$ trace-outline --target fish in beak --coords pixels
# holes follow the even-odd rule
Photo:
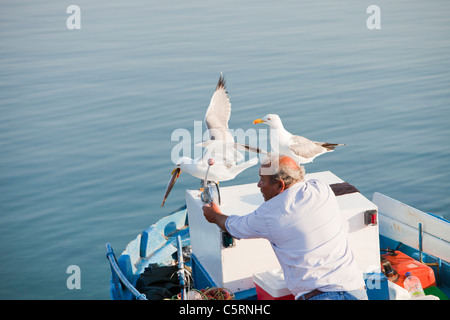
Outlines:
[[[167,186],[165,194],[161,207],[163,207],[167,198],[171,191],[176,181],[180,175],[181,174],[181,170],[180,168],[176,168],[172,171],[172,175]]]
[[[263,123],[267,121],[261,119],[257,119],[253,121],[253,124]]]

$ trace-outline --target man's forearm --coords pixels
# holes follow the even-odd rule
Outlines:
[[[223,231],[227,232],[226,225],[226,221],[228,217],[229,216],[217,213],[215,217],[215,219],[214,223],[218,225]]]

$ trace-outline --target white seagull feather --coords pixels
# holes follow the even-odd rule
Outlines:
[[[277,114],[269,114],[260,119],[256,119],[253,123],[264,123],[269,125],[270,129],[270,138],[271,152],[285,155],[290,157],[299,164],[310,163],[318,156],[328,152],[332,152],[336,146],[341,146],[345,144],[340,144],[312,141],[304,137],[292,134],[285,129],[280,118]]]
[[[197,178],[204,180],[209,166],[208,159],[212,157],[215,161],[214,165],[210,166],[207,180],[215,182],[225,181],[233,179],[239,174],[246,169],[257,164],[259,160],[255,157],[245,162],[239,163],[245,158],[237,149],[248,151],[266,153],[256,148],[236,143],[229,130],[228,123],[231,113],[231,104],[226,90],[225,81],[222,75],[221,75],[207,110],[204,120],[210,139],[199,144],[205,149],[203,155],[194,159],[187,157],[183,157],[179,158],[168,184],[162,206],[164,205],[165,201],[181,172],[185,172]]]

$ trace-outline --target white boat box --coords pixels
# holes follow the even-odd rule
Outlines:
[[[187,190],[186,197],[192,253],[212,279],[217,286],[227,288],[234,292],[246,290],[254,287],[253,275],[264,271],[281,268],[269,242],[264,239],[248,239],[234,240],[234,245],[230,247],[223,247],[223,238],[221,229],[214,224],[208,223],[203,215],[202,206],[204,205],[200,199],[200,190]],[[337,197],[345,227],[349,234],[349,244],[363,273],[378,272],[380,268],[378,233],[378,225],[369,226],[364,223],[364,214],[366,210],[374,210],[378,208],[358,192]],[[245,215],[255,210],[264,201],[256,182],[249,184],[224,187],[220,189],[222,202],[221,209],[224,214],[231,215]],[[329,184],[340,183],[344,182],[330,171],[306,174],[306,179],[319,179]]]
[[[348,233],[349,244],[354,254],[355,258],[363,273],[381,273],[380,258],[378,215],[378,207],[359,192],[353,193],[337,196],[338,203],[343,219],[343,225],[346,229]],[[306,174],[307,178],[315,178],[324,181],[330,185],[338,183],[343,183],[344,181],[329,171],[310,174]],[[377,223],[374,225],[366,225],[364,217],[366,211],[376,211],[376,219]]]
[[[217,225],[208,223],[203,215],[203,203],[200,199],[200,190],[188,190],[186,197],[192,253],[201,264],[214,282],[216,286],[227,288],[234,292],[246,290],[255,286],[252,277],[254,273],[276,268],[281,268],[269,242],[264,239],[248,239],[234,240],[234,246],[225,248],[222,243],[223,233]],[[228,215],[244,215],[253,211],[264,201],[256,183],[226,187],[220,188],[222,203],[221,208],[222,212]]]

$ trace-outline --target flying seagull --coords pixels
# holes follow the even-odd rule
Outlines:
[[[299,164],[309,163],[313,161],[313,159],[322,154],[333,151],[336,146],[341,146],[345,144],[340,144],[321,142],[312,141],[304,137],[292,134],[285,129],[280,118],[277,114],[269,114],[264,117],[253,121],[254,124],[261,123],[267,123],[270,127],[270,142],[272,151],[279,154],[283,154],[292,158]]]
[[[215,90],[206,113],[204,121],[208,130],[209,139],[199,144],[205,149],[203,155],[194,159],[187,157],[182,157],[178,159],[174,170],[167,186],[164,198],[161,206],[163,206],[169,194],[180,174],[184,171],[197,178],[205,180],[205,176],[208,170],[208,181],[203,181],[204,186],[210,181],[217,183],[221,181],[225,181],[233,179],[240,173],[246,169],[257,164],[258,160],[256,157],[244,162],[240,162],[245,158],[239,150],[262,153],[266,152],[257,148],[242,144],[236,143],[229,130],[228,123],[231,112],[231,104],[228,95],[224,78],[221,74]],[[209,159],[214,159],[213,166],[208,164]]]

